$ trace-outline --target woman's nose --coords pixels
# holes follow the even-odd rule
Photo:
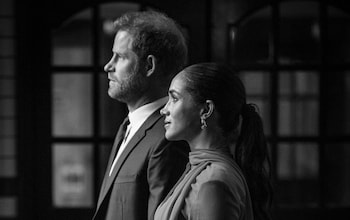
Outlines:
[[[166,106],[160,110],[160,114],[164,116],[168,115],[169,114],[167,110],[166,111]]]

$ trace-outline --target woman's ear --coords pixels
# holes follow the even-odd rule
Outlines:
[[[212,114],[214,110],[215,106],[212,100],[206,100],[206,103],[205,103],[203,108],[201,110],[201,118],[205,119],[209,118]]]
[[[156,58],[152,55],[148,55],[146,61],[146,68],[147,74],[146,76],[148,77],[152,75],[155,71],[156,63]]]

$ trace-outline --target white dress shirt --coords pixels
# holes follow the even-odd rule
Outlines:
[[[109,177],[111,175],[114,167],[118,159],[131,139],[138,130],[147,119],[150,116],[158,109],[162,106],[166,104],[168,97],[164,97],[162,98],[157,100],[151,103],[149,103],[140,107],[132,112],[129,112],[128,116],[129,118],[130,123],[127,127],[127,128],[123,142],[122,142],[120,147],[111,167],[111,169],[109,173]]]

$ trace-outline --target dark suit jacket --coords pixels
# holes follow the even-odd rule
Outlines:
[[[186,142],[170,142],[165,139],[164,135],[165,131],[163,118],[157,109],[144,123],[131,139],[122,153],[117,162],[110,177],[108,175],[112,162],[114,156],[110,156],[106,174],[102,185],[94,218],[96,220],[104,219],[109,220],[153,220],[154,213],[158,205],[164,198],[180,176],[184,170],[188,159],[189,148]]]

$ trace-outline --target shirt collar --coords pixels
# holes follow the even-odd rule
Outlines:
[[[133,126],[141,124],[154,112],[162,106],[166,104],[167,100],[167,97],[163,97],[155,101],[142,106],[138,108],[132,112],[129,112],[128,116],[130,121],[130,125]]]

